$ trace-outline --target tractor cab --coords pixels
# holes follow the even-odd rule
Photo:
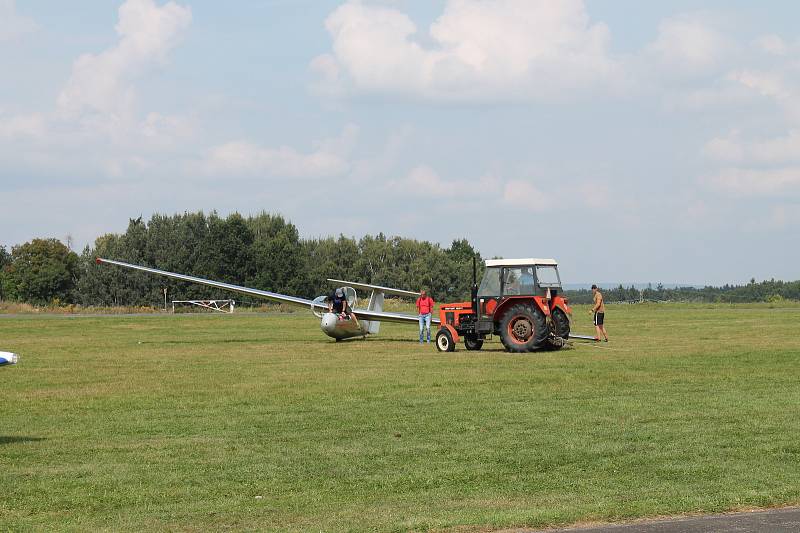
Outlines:
[[[501,259],[487,260],[484,275],[479,286],[474,282],[471,301],[440,305],[442,345],[437,344],[437,348],[443,351],[454,349],[454,344],[448,342],[448,334],[454,343],[462,336],[468,350],[480,349],[484,340],[493,335],[499,335],[507,350],[518,352],[561,348],[569,335],[571,310],[560,293],[562,288],[557,262],[553,259],[528,258],[524,259]]]
[[[560,278],[555,260],[549,259],[520,259],[518,260],[487,260],[483,279],[478,290],[478,295],[483,297],[524,296],[546,296],[548,290],[552,291],[560,291],[561,287]]]

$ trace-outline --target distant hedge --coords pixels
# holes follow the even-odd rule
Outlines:
[[[626,288],[621,285],[615,288],[602,289],[605,300],[611,302],[664,301],[689,302],[724,303],[779,302],[789,300],[800,300],[800,281],[786,282],[772,279],[767,281],[757,282],[753,279],[747,285],[725,285],[721,287],[706,286],[701,288],[691,287],[666,288],[660,285],[639,290],[633,286]],[[565,291],[573,303],[590,303],[592,299],[591,291],[587,290],[571,291]]]

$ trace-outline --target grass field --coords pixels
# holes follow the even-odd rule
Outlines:
[[[507,355],[495,339],[481,352],[437,353],[432,346],[419,346],[413,327],[385,324],[379,337],[337,344],[323,335],[311,314],[264,314],[84,317],[23,315],[0,317],[0,349],[21,353],[21,364],[0,370],[0,530],[325,530],[477,530],[797,504],[800,494],[800,306],[610,305],[607,320],[611,344],[579,345],[556,353]],[[587,308],[578,308],[576,329],[590,332]]]

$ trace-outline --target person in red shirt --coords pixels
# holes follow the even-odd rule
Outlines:
[[[431,297],[427,295],[426,290],[422,289],[419,296],[416,301],[416,305],[419,315],[419,342],[423,343],[423,333],[427,328],[427,342],[430,343],[431,334],[430,330],[431,322],[431,316],[435,303]]]

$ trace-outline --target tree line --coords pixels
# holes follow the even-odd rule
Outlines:
[[[326,279],[334,278],[414,290],[426,287],[437,301],[462,301],[469,298],[472,276],[472,257],[477,258],[480,279],[485,262],[467,239],[454,240],[448,248],[426,241],[386,236],[382,233],[355,238],[345,236],[303,239],[294,225],[279,215],[265,213],[244,217],[236,212],[224,218],[215,213],[197,212],[169,215],[154,214],[149,220],[131,219],[125,232],[104,234],[78,255],[57,239],[36,239],[8,250],[0,245],[0,299],[40,305],[76,304],[100,306],[155,306],[163,301],[163,289],[167,287],[169,300],[227,298],[231,295],[220,290],[111,266],[94,264],[98,256],[229,283],[309,298],[328,293],[333,289]],[[751,302],[800,300],[800,281],[787,282],[771,280],[758,283],[753,279],[746,285],[666,288],[662,285],[641,289],[620,286],[602,291],[607,302],[638,301]],[[573,303],[591,303],[591,294],[588,290],[564,291]]]
[[[751,279],[749,283],[742,285],[732,285],[728,284],[718,287],[711,286],[699,287],[684,287],[666,288],[660,284],[641,289],[631,286],[626,288],[621,285],[614,288],[606,289],[601,288],[604,298],[608,302],[638,302],[642,301],[661,302],[733,303],[778,302],[786,300],[800,300],[800,281],[786,282],[772,279],[760,282]],[[592,303],[592,293],[588,290],[565,291],[571,302],[576,303]]]
[[[310,298],[329,293],[332,289],[327,277],[413,290],[425,287],[438,299],[462,299],[469,296],[472,274],[472,257],[476,256],[482,269],[483,259],[466,239],[454,240],[448,249],[434,243],[399,237],[387,237],[382,233],[357,239],[346,236],[302,239],[296,227],[281,216],[267,213],[244,217],[236,212],[224,218],[215,213],[197,212],[171,215],[154,214],[148,221],[132,218],[123,234],[108,233],[99,237],[79,255],[56,239],[36,239],[12,248],[11,252],[0,246],[0,299],[25,302],[38,305],[57,303],[109,306],[151,306],[163,301],[163,288],[167,288],[169,300],[229,298],[231,293],[212,288],[106,265],[96,266],[95,257],[102,257],[259,289]]]

